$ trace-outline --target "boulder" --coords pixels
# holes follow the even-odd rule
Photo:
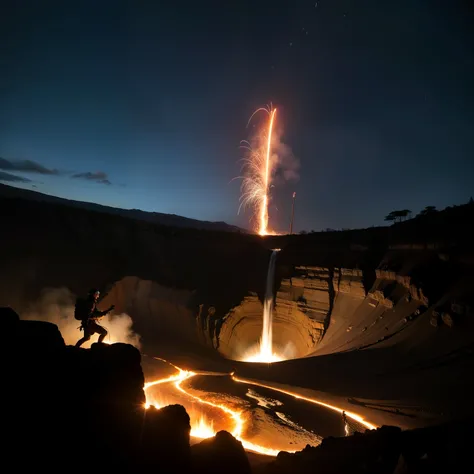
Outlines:
[[[175,473],[188,472],[190,467],[190,433],[191,429],[189,416],[183,406],[179,405],[170,405],[160,409],[157,409],[152,406],[145,412],[142,426],[142,430],[139,436],[139,442],[137,454],[140,464],[148,469],[159,472],[166,467],[165,472]]]
[[[124,344],[96,344],[89,350],[66,345],[56,325],[46,322],[17,320],[14,312],[8,310],[7,315],[13,327],[0,359],[0,369],[2,373],[2,397],[5,410],[2,419],[2,429],[5,435],[4,460],[7,464],[13,463],[18,471],[39,470],[58,471],[71,464],[71,459],[77,458],[98,470],[129,469],[137,465],[136,444],[142,429],[145,396],[143,390],[144,381],[139,352],[132,346]],[[19,445],[27,447],[26,455],[19,455],[18,449]]]
[[[65,344],[63,338],[57,326],[53,323],[42,321],[25,321],[21,320],[17,326],[16,339],[15,343],[16,347],[29,353],[41,353],[58,351],[65,348]]]
[[[18,323],[20,319],[18,314],[10,307],[0,307],[0,320],[2,323],[3,327],[12,327]]]
[[[251,474],[251,469],[250,464],[245,451],[240,441],[239,441],[226,431],[219,431],[213,438],[206,439],[192,447],[192,462],[195,474],[220,474],[225,472],[227,474]]]

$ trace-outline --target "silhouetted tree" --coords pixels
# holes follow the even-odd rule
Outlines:
[[[403,210],[396,210],[387,215],[384,220],[387,221],[396,222],[396,221],[400,222],[405,219],[409,216],[411,215],[411,210],[405,209]]]
[[[396,217],[393,210],[391,213],[386,216],[385,216],[384,220],[387,221],[392,222],[396,220]]]
[[[425,216],[437,212],[436,207],[434,206],[426,206],[417,216],[417,217],[421,216]]]
[[[410,219],[411,217],[412,211],[407,209],[405,209],[400,211],[399,211],[402,219]]]

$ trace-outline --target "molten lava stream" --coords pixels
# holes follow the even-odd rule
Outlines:
[[[223,430],[232,431],[233,427],[232,420],[218,408],[204,405],[189,397],[187,394],[177,390],[176,384],[168,381],[161,384],[149,387],[146,391],[147,406],[151,405],[160,408],[173,404],[180,404],[184,406],[190,417],[191,427],[191,437],[201,439],[214,436],[218,431]]]
[[[180,403],[185,407],[190,415],[192,428],[191,437],[202,438],[211,436],[221,429],[227,430],[236,438],[241,441],[243,446],[246,450],[268,455],[275,456],[282,450],[294,453],[298,449],[275,449],[251,442],[245,438],[246,426],[254,412],[246,406],[245,411],[237,408],[232,404],[216,400],[232,394],[235,390],[230,387],[214,382],[207,386],[202,382],[216,374],[197,373],[184,370],[159,358],[177,370],[175,374],[146,383],[144,387],[147,399],[146,406],[154,405],[159,408],[169,403]],[[288,396],[294,399],[314,404],[329,410],[329,412],[342,414],[342,408],[327,403],[317,399],[301,395],[295,392],[256,381],[238,378],[232,373],[230,379],[221,373],[222,383],[231,380],[238,385],[242,384],[259,387]],[[358,422],[366,428],[373,429],[377,427],[354,412],[346,412],[347,418]],[[278,409],[273,412],[287,424],[309,433],[303,427],[297,425]],[[257,394],[251,394],[246,388],[247,398],[257,399],[260,403],[265,399]],[[197,382],[198,389],[187,386],[191,378],[200,375],[193,380],[193,387]],[[322,438],[313,432],[312,438]],[[281,446],[281,442],[275,440],[277,446]],[[283,404],[290,408],[288,401]],[[207,398],[203,393],[209,393]],[[256,421],[252,418],[254,426]],[[263,430],[268,432],[267,427]],[[319,444],[316,439],[316,443],[311,445]]]
[[[191,419],[191,436],[197,438],[213,437],[219,429],[225,429],[241,442],[244,448],[251,451],[276,457],[279,451],[252,443],[242,437],[246,419],[242,412],[223,403],[216,403],[202,398],[189,392],[183,385],[184,382],[197,374],[180,368],[162,359],[157,359],[172,365],[178,372],[173,375],[148,382],[144,386],[146,397],[146,408],[152,405],[159,409],[171,403],[180,403],[187,409]]]
[[[191,436],[195,438],[205,438],[214,436],[217,431],[230,428],[229,422],[225,420],[220,421],[223,418],[221,412],[216,408],[213,410],[202,410],[199,404],[193,400],[190,402],[189,397],[176,390],[176,382],[182,381],[182,377],[188,377],[190,373],[184,370],[183,372],[159,379],[145,384],[146,402],[146,408],[153,406],[157,408],[162,408],[168,405],[179,403],[185,407],[190,417],[191,423]]]

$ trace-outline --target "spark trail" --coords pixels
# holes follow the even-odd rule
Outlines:
[[[262,111],[266,112],[269,116],[268,124],[266,128],[266,133],[258,137],[258,146],[254,149],[248,141],[241,142],[242,147],[248,151],[248,157],[242,159],[244,163],[242,169],[243,173],[239,211],[243,208],[250,207],[254,208],[254,215],[252,220],[257,221],[257,232],[263,236],[271,233],[268,227],[269,217],[268,210],[270,198],[269,193],[271,184],[272,168],[272,142],[274,125],[276,112],[276,108],[259,108],[251,116],[248,123],[250,123],[252,119],[257,113]]]

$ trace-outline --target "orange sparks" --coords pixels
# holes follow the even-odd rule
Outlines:
[[[267,141],[267,147],[265,163],[264,182],[265,186],[264,191],[264,197],[261,206],[259,235],[266,235],[268,227],[268,201],[269,179],[270,168],[271,146],[272,133],[274,118],[276,113],[276,109],[273,109],[270,116],[269,127]]]
[[[257,231],[262,236],[269,234],[268,226],[269,216],[268,212],[269,200],[269,191],[271,182],[272,166],[271,159],[273,126],[275,121],[276,109],[258,108],[252,115],[249,120],[249,124],[255,114],[261,111],[264,111],[269,114],[269,119],[267,133],[263,138],[259,136],[259,143],[262,143],[254,149],[247,140],[242,142],[244,148],[248,150],[249,156],[243,159],[244,163],[242,169],[244,173],[241,189],[241,193],[239,210],[251,206],[255,209],[253,219],[258,220]]]

